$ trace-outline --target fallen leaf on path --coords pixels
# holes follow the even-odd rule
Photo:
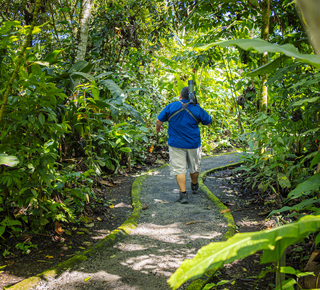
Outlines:
[[[89,228],[94,226],[94,223],[89,223],[91,224],[85,224],[86,227],[90,227]]]
[[[80,217],[79,221],[83,222],[84,223],[90,223],[94,221],[94,218],[93,217],[83,216],[81,217]]]
[[[142,210],[146,210],[150,205],[149,204],[146,204],[142,205]]]
[[[230,211],[230,209],[226,209],[224,210],[223,210],[219,213],[224,213]]]
[[[90,234],[89,230],[86,228],[80,228],[79,227],[78,232],[82,232],[85,233]]]
[[[205,221],[189,221],[191,222],[187,222],[186,225],[189,225],[199,223],[205,223]]]
[[[161,204],[167,203],[169,202],[158,199],[153,200],[157,203],[163,203]]]
[[[85,282],[91,279],[91,277],[88,277],[84,279]]]
[[[123,202],[121,202],[119,203],[113,207],[117,208],[132,208],[132,206]]]
[[[225,205],[228,206],[232,206],[236,205],[228,201],[222,203]]]
[[[262,216],[267,215],[271,212],[269,211],[266,211],[258,213],[259,216]]]
[[[99,183],[103,185],[106,185],[110,187],[116,187],[119,186],[111,183],[111,182],[103,180],[100,180]]]
[[[55,221],[55,231],[58,235],[62,235],[64,231],[61,226],[59,222],[57,221]]]
[[[18,238],[18,240],[20,240],[27,243],[30,242],[33,237],[33,236],[27,233],[25,233],[21,234]]]
[[[76,163],[78,161],[74,159],[63,159],[63,162],[74,163]]]

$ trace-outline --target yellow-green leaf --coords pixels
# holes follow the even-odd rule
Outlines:
[[[86,227],[90,227],[89,228],[94,226],[94,223],[89,223],[91,224],[85,224]]]
[[[236,260],[242,259],[255,253],[263,249],[263,255],[261,259],[261,263],[269,263],[279,260],[286,248],[291,245],[301,240],[313,232],[316,232],[320,227],[320,215],[314,216],[310,215],[303,217],[298,221],[268,230],[256,232],[238,233],[224,242],[220,242],[212,243],[200,249],[194,259],[190,260],[185,260],[172,276],[169,278],[168,282],[173,289],[176,289],[188,280],[202,276],[206,272],[210,270],[216,271],[225,264],[229,264]]]

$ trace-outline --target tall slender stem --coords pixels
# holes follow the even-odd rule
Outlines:
[[[227,78],[229,83],[230,83],[232,95],[233,102],[237,112],[238,123],[239,129],[241,132],[242,134],[244,131],[242,125],[240,114],[240,111],[237,104],[235,91],[234,84],[231,80],[232,80],[232,75],[229,62],[229,54],[227,54],[227,66],[224,58],[224,64],[227,69]],[[223,55],[221,51],[221,48],[220,51],[221,55]]]

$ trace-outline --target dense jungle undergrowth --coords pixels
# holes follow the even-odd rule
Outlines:
[[[162,1],[158,0],[102,1],[87,0],[21,1],[14,0],[9,3],[0,3],[0,251],[3,261],[13,261],[16,256],[28,257],[41,246],[34,241],[40,238],[56,238],[66,249],[70,247],[61,240],[61,232],[67,239],[68,233],[91,231],[83,224],[100,224],[84,218],[103,211],[108,212],[103,219],[112,219],[112,198],[104,198],[101,190],[115,188],[113,181],[120,183],[122,173],[134,171],[167,158],[167,126],[161,135],[155,132],[155,121],[160,111],[168,104],[177,100],[181,90],[191,80],[195,80],[195,92],[200,105],[213,117],[212,126],[200,126],[203,152],[208,155],[226,149],[243,148],[243,164],[239,170],[243,193],[253,197],[267,218],[275,221],[275,226],[267,230],[237,234],[223,243],[213,243],[201,249],[193,260],[184,262],[168,281],[173,290],[186,281],[208,272],[219,271],[224,266],[262,251],[261,263],[276,265],[270,271],[276,272],[277,279],[272,289],[318,288],[317,250],[320,239],[318,232],[320,224],[319,198],[320,176],[320,81],[317,37],[312,37],[315,18],[307,11],[317,11],[313,1],[266,0],[232,1]],[[217,278],[207,289],[229,286]],[[308,273],[302,273],[302,265],[309,257],[316,260],[305,269]],[[311,284],[301,284],[306,274]],[[293,256],[285,262],[285,252]],[[1,267],[10,266],[6,262]]]

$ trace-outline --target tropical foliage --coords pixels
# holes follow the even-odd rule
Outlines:
[[[286,214],[295,219],[308,214],[316,215],[296,221],[291,228],[310,221],[317,223],[319,183],[319,123],[320,119],[319,74],[320,61],[315,55],[304,31],[292,1],[235,1],[161,1],[157,0],[135,1],[90,1],[90,8],[84,5],[86,1],[28,1],[13,1],[0,5],[0,79],[1,83],[0,136],[0,230],[2,253],[6,246],[6,238],[26,232],[45,232],[55,221],[68,222],[74,221],[90,200],[95,198],[92,189],[98,176],[119,172],[124,168],[145,162],[149,146],[166,147],[167,133],[156,134],[154,124],[158,113],[164,106],[176,99],[182,87],[192,78],[196,80],[198,101],[213,117],[213,126],[201,127],[203,148],[209,154],[219,150],[239,146],[244,148],[245,163],[241,170],[246,172],[246,184],[262,194],[276,193],[280,207],[271,214]],[[260,8],[270,4],[269,41],[261,40],[262,14]],[[222,256],[212,257],[207,249],[203,249],[206,264],[195,271],[198,275],[219,264]],[[179,277],[195,266],[182,267],[169,281],[173,286],[186,280]],[[262,105],[262,76],[267,76],[267,110],[261,110]],[[264,238],[277,249],[276,236],[266,233],[256,233],[248,236]],[[268,52],[267,63],[261,62],[261,54]],[[244,251],[244,255],[233,254],[232,258],[241,258],[252,252]],[[85,50],[84,58],[79,59],[80,48]],[[225,242],[231,246],[240,236]],[[301,239],[317,228],[297,236]],[[187,280],[195,275],[187,275]]]

